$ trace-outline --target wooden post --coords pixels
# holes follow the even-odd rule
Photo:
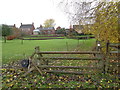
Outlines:
[[[66,47],[68,52],[68,42],[66,42]]]
[[[106,52],[105,65],[105,73],[109,72],[108,71],[109,59],[109,41],[107,41],[106,46]]]
[[[38,53],[40,52],[40,49],[38,45],[36,48],[35,46],[35,51],[38,56],[37,60],[38,58],[40,62],[41,65],[43,62],[44,61],[40,58],[43,57],[42,54]]]
[[[32,62],[32,63],[34,67],[38,70],[41,75],[42,75],[42,71],[41,68],[38,68],[37,63],[34,63],[33,59]],[[38,58],[42,58],[40,57],[43,55],[39,54],[40,50],[38,45],[36,48],[35,46],[35,52],[38,56]],[[43,61],[40,61],[40,66],[42,62]],[[36,62],[38,61],[34,61]]]
[[[108,54],[109,50],[109,41],[107,41],[106,46],[106,56]]]
[[[39,46],[36,46],[35,48],[35,52],[38,53],[39,51]]]
[[[106,69],[106,56],[103,56],[103,72],[105,75]]]
[[[21,40],[21,44],[23,44],[23,37]]]
[[[77,47],[79,47],[79,37],[78,39],[78,43]]]
[[[39,54],[40,50],[39,46],[38,46],[36,47],[35,48],[35,52],[36,52],[41,63],[41,64],[45,64],[48,65],[48,60],[43,59],[43,57],[41,60],[41,56],[42,58],[43,56],[40,52]]]

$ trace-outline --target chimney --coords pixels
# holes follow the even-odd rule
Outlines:
[[[43,27],[40,23],[40,28],[44,28]]]
[[[22,22],[21,25],[22,27]]]
[[[68,28],[72,29],[72,26],[70,22],[70,27]]]
[[[16,24],[14,24],[14,27],[16,27]]]

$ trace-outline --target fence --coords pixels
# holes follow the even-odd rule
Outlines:
[[[28,69],[28,71],[23,75],[26,75],[31,71],[35,69],[37,69],[42,76],[45,73],[65,73],[70,74],[68,73],[73,74],[90,74],[99,73],[97,72],[93,72],[95,71],[90,72],[88,71],[95,70],[100,71],[100,73],[102,72],[107,73],[105,72],[109,72],[110,69],[114,67],[115,66],[109,67],[114,64],[116,66],[117,64],[117,72],[119,69],[118,70],[119,66],[119,62],[118,62],[120,58],[119,59],[120,55],[120,50],[119,52],[120,47],[120,43],[111,43],[107,42],[106,45],[106,54],[104,55],[101,53],[100,48],[100,47],[97,49],[100,51],[40,51],[39,47],[35,47],[35,51],[31,56],[29,59],[31,63],[29,64]],[[88,61],[93,61],[97,62],[95,66],[80,66],[82,65],[76,66],[66,66],[62,65],[62,66],[51,65],[50,66],[49,61],[57,61],[57,60],[61,61],[72,60],[72,61],[77,63],[76,60],[81,61],[87,60]],[[58,54],[65,55],[63,54],[68,55],[68,54],[73,55],[84,55],[88,54],[90,55],[94,54],[96,56],[94,57],[84,57],[86,58],[80,57],[63,57],[65,56],[60,57],[44,57],[45,53],[48,56],[51,54],[54,55],[56,54],[60,55]],[[37,55],[37,57],[34,56]],[[77,70],[77,71],[75,70],[76,68]],[[99,46],[101,45],[97,45]],[[67,72],[66,70],[67,68]],[[117,55],[114,55],[115,54]],[[85,70],[87,71],[84,71]]]
[[[95,73],[90,71],[92,70],[96,70],[102,72],[106,71],[105,70],[105,64],[104,66],[105,60],[103,56],[101,56],[101,52],[97,51],[41,51],[40,52],[39,47],[35,47],[35,51],[31,57],[29,59],[31,63],[30,65],[29,63],[29,68],[27,72],[23,75],[26,75],[31,71],[35,69],[37,69],[42,76],[45,73],[60,73],[75,74],[93,74]],[[94,61],[98,64],[95,64],[95,66],[80,66],[82,65],[76,66],[62,66],[64,65],[60,66],[51,65],[50,66],[49,61],[53,61],[51,60],[60,60],[58,61],[63,60],[72,60],[74,63],[77,59],[78,61],[83,60],[81,61],[85,60]],[[81,55],[90,54],[88,55],[97,54],[97,57],[84,57],[86,58],[80,57],[46,57],[42,56],[44,55],[47,54],[47,56],[51,54],[53,55],[54,54],[58,54],[65,55],[63,54],[68,55],[68,54],[72,55],[70,54],[74,55],[72,54],[77,55],[75,54]],[[37,58],[33,56],[37,55]],[[75,70],[76,69],[78,70]]]
[[[119,73],[120,61],[119,63],[120,57],[120,43],[110,43],[109,40],[106,44],[106,72],[110,72],[111,69],[111,72]]]

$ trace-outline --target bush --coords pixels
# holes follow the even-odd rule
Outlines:
[[[16,36],[14,35],[9,35],[11,36],[7,36],[7,40],[12,40],[16,38]]]

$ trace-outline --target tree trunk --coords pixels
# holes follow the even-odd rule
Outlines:
[[[4,43],[6,43],[6,36],[4,36]]]
[[[23,37],[21,40],[21,44],[23,44]]]

